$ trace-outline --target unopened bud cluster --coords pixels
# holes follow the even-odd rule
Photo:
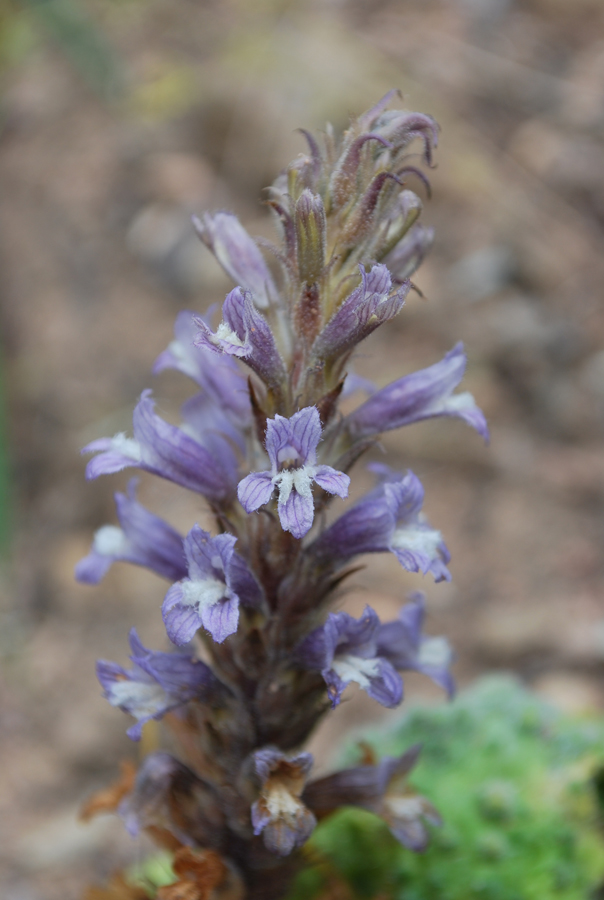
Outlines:
[[[418,750],[313,780],[313,758],[301,748],[318,722],[353,682],[383,706],[396,707],[403,699],[402,671],[419,670],[451,693],[450,652],[445,639],[423,636],[424,596],[413,594],[394,621],[382,623],[369,605],[359,618],[329,610],[336,591],[363,553],[392,553],[405,570],[447,581],[449,554],[441,535],[423,516],[423,488],[415,474],[372,465],[375,487],[354,505],[342,505],[349,492],[351,466],[388,430],[435,416],[459,416],[487,438],[486,421],[469,393],[453,393],[464,375],[465,357],[460,344],[433,365],[376,390],[348,369],[355,347],[401,311],[411,286],[410,278],[431,244],[432,231],[418,223],[422,203],[404,184],[409,172],[426,181],[408,148],[419,140],[425,164],[430,165],[438,127],[428,115],[388,109],[397,96],[393,91],[354,122],[339,141],[328,128],[321,144],[305,131],[308,148],[271,186],[268,201],[282,236],[279,245],[268,245],[273,268],[233,214],[218,212],[193,220],[200,237],[236,284],[223,303],[220,320],[184,311],[177,316],[174,340],[155,362],[154,372],[175,368],[194,381],[198,391],[182,406],[182,427],[170,425],[156,414],[150,391],[144,392],[134,412],[132,438],[121,433],[89,444],[88,479],[134,466],[198,493],[212,513],[214,526],[209,532],[194,523],[185,536],[136,501],[136,479],[116,499],[119,526],[106,525],[96,533],[90,554],[77,565],[78,580],[97,584],[116,560],[145,566],[170,582],[161,610],[172,652],[148,650],[132,630],[130,668],[101,660],[96,670],[108,701],[136,719],[127,734],[137,741],[146,722],[164,717],[178,754],[155,751],[144,759],[134,779],[116,793],[116,805],[131,834],[146,830],[158,843],[175,851],[176,882],[160,889],[159,900],[245,897],[266,900],[282,897],[299,862],[298,852],[319,820],[343,805],[359,805],[384,818],[396,838],[414,851],[425,847],[427,822],[438,822],[436,810],[402,783]],[[370,395],[346,416],[339,411],[339,399],[361,390]]]

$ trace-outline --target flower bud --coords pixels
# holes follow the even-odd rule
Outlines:
[[[325,242],[326,220],[324,207],[321,197],[306,189],[299,198],[296,205],[295,219],[299,276],[301,282],[312,283],[316,282],[324,269],[325,261]]]

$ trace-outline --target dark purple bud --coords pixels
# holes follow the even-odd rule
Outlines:
[[[182,536],[163,520],[151,513],[135,500],[137,479],[132,479],[128,485],[128,494],[116,493],[115,498],[118,518],[121,527],[105,525],[95,533],[91,552],[76,565],[75,578],[82,583],[98,584],[115,561],[124,561],[148,568],[171,581],[177,580],[187,575]]]
[[[254,761],[255,771],[261,783],[259,799],[253,804],[251,811],[252,824],[256,835],[262,834],[265,845],[272,852],[281,856],[288,855],[295,848],[306,842],[316,824],[316,819],[300,799],[306,783],[307,777],[313,763],[313,756],[309,753],[303,753],[289,758],[276,749],[267,748],[254,752]]]
[[[333,360],[349,352],[380,325],[394,317],[401,309],[409,289],[408,284],[391,294],[391,280],[389,271],[385,265],[375,265],[368,274],[363,266],[359,266],[361,274],[361,285],[349,295],[324,328],[314,343],[312,352],[315,357],[328,361]]]
[[[220,643],[237,630],[240,601],[250,605],[257,605],[261,598],[260,589],[244,561],[234,552],[235,536],[223,534],[213,538],[196,524],[185,539],[184,547],[188,565],[188,576],[172,586],[166,595],[162,608],[162,613],[169,638],[177,645],[184,645],[191,641],[199,628],[203,627],[210,632],[214,640]]]
[[[222,211],[212,214],[205,214],[202,219],[193,216],[193,223],[201,239],[212,252],[225,271],[234,281],[252,294],[258,308],[266,308],[276,299],[277,293],[271,274],[258,247],[234,214]]]
[[[101,660],[97,661],[97,676],[104,690],[104,695],[111,705],[118,707],[137,719],[137,723],[126,731],[131,740],[140,740],[143,724],[152,719],[160,719],[165,713],[194,699],[204,702],[219,689],[219,684],[209,667],[202,662],[182,653],[166,653],[148,650],[140,641],[135,630],[131,629],[130,637],[132,669],[127,670],[112,662]]]
[[[310,284],[317,281],[323,271],[325,264],[325,243],[326,221],[324,206],[321,197],[307,189],[302,192],[296,204],[295,215],[295,221],[297,244],[297,256],[299,277],[301,282]]]
[[[196,345],[221,353],[240,358],[273,390],[281,390],[285,377],[285,368],[270,327],[266,320],[254,305],[250,292],[237,287],[227,295],[222,308],[223,318],[215,334],[201,318],[195,320],[200,329],[195,340]]]
[[[403,690],[402,680],[389,661],[378,654],[376,638],[380,627],[379,619],[374,610],[367,606],[362,616],[357,620],[345,612],[330,613],[326,623],[308,636],[298,648],[297,655],[303,665],[308,669],[320,671],[327,685],[328,694],[334,708],[338,705],[345,687],[353,681],[379,703],[389,708],[399,705],[402,700]]]
[[[98,454],[87,464],[86,477],[91,480],[102,474],[111,474],[130,466],[134,466],[172,481],[184,487],[202,494],[209,500],[218,503],[226,501],[231,497],[237,477],[237,459],[227,439],[217,439],[214,435],[210,449],[188,435],[180,429],[167,423],[154,413],[154,402],[151,398],[151,391],[146,390],[134,411],[133,422],[134,438],[128,438],[122,433],[110,438],[102,438],[88,444],[81,452],[94,452]],[[221,449],[221,454],[212,453],[218,442]]]
[[[311,484],[315,482],[327,492],[344,498],[348,495],[349,477],[327,465],[316,465],[316,450],[322,432],[318,410],[314,407],[308,407],[301,410],[289,419],[278,415],[274,419],[268,420],[265,445],[271,464],[271,471],[252,473],[242,480],[238,487],[238,498],[248,514],[270,502],[274,489],[278,490],[278,510],[282,528],[292,533],[297,539],[303,537],[312,527],[314,516],[314,504]]]
[[[372,435],[436,416],[453,416],[461,418],[474,428],[488,442],[488,429],[483,413],[477,406],[472,395],[468,392],[452,394],[463,377],[466,365],[466,358],[461,341],[438,363],[397,380],[376,393],[346,419],[350,432],[356,437]]]

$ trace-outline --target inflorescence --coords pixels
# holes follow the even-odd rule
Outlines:
[[[421,141],[423,162],[430,167],[439,132],[432,117],[388,108],[397,96],[394,90],[352,123],[339,142],[328,126],[322,147],[307,131],[308,153],[297,158],[270,188],[268,202],[281,233],[281,245],[262,244],[272,252],[274,272],[234,214],[222,211],[193,220],[199,235],[237,286],[225,297],[220,322],[186,311],[177,316],[174,340],[155,362],[154,372],[175,368],[193,380],[199,391],[182,406],[182,427],[171,426],[156,414],[150,390],[144,392],[133,414],[133,438],[122,434],[89,443],[88,479],[134,466],[201,494],[214,517],[213,534],[195,524],[185,537],[136,500],[136,479],[115,496],[119,526],[103,526],[75,572],[80,581],[96,585],[116,560],[144,566],[170,581],[161,612],[173,652],[148,650],[131,630],[131,668],[100,660],[96,669],[107,700],[136,719],[127,734],[137,741],[146,722],[164,717],[178,748],[178,756],[152,751],[114,797],[130,833],[148,832],[157,843],[175,851],[176,883],[159,889],[158,898],[280,898],[299,864],[299,849],[318,821],[343,805],[358,805],[383,817],[398,840],[415,851],[425,847],[428,837],[425,822],[438,822],[436,810],[402,783],[419,749],[312,780],[313,755],[300,749],[316,725],[353,681],[384,707],[396,707],[403,699],[402,670],[422,671],[451,695],[450,650],[444,638],[423,636],[424,596],[414,593],[394,621],[382,623],[369,605],[359,619],[328,610],[360,554],[392,552],[405,570],[449,581],[447,546],[422,512],[424,490],[416,475],[372,464],[375,488],[353,505],[337,510],[349,491],[351,467],[389,430],[436,416],[460,417],[488,439],[485,419],[469,393],[453,393],[463,377],[466,359],[460,343],[439,362],[377,390],[348,369],[358,343],[399,313],[412,286],[410,279],[431,246],[433,231],[418,222],[423,203],[403,182],[407,173],[428,181],[408,150],[412,141]],[[339,400],[361,390],[369,396],[348,415],[340,413]]]

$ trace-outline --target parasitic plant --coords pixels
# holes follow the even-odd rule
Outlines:
[[[91,553],[76,566],[79,581],[96,584],[116,560],[146,566],[170,582],[161,610],[172,652],[147,650],[133,629],[130,638],[132,668],[101,660],[96,668],[107,700],[136,719],[127,734],[137,741],[147,721],[164,717],[178,752],[153,751],[102,800],[92,800],[87,810],[116,807],[132,835],[146,830],[158,844],[174,851],[175,882],[158,889],[158,900],[219,898],[273,900],[283,897],[302,860],[299,851],[318,821],[343,805],[363,807],[384,818],[397,840],[413,850],[424,849],[428,838],[425,822],[439,822],[435,808],[402,784],[419,748],[313,780],[313,756],[301,748],[317,724],[353,682],[386,708],[396,707],[403,699],[402,670],[422,671],[451,694],[450,653],[445,639],[423,636],[424,595],[413,594],[395,621],[382,623],[369,605],[359,618],[329,608],[360,554],[392,552],[405,570],[448,581],[448,552],[441,535],[422,514],[423,488],[416,475],[373,464],[374,488],[355,504],[346,506],[352,466],[378,441],[380,433],[434,416],[459,416],[487,438],[486,422],[469,393],[453,393],[464,374],[465,356],[459,344],[440,361],[376,391],[348,369],[356,346],[401,311],[415,272],[432,242],[432,230],[418,223],[422,201],[404,185],[406,173],[427,180],[408,152],[411,142],[421,141],[423,161],[430,167],[438,131],[432,117],[388,108],[397,97],[394,91],[353,122],[339,141],[328,128],[322,146],[307,131],[308,153],[295,160],[270,188],[268,202],[281,233],[281,246],[269,245],[277,275],[234,215],[221,211],[193,220],[200,237],[236,284],[223,303],[220,322],[185,311],[177,316],[174,342],[158,357],[154,372],[173,367],[193,379],[199,391],[182,406],[183,427],[171,426],[156,414],[150,392],[145,390],[133,414],[133,438],[122,434],[89,443],[88,479],[135,466],[196,492],[213,513],[212,533],[195,524],[185,537],[136,501],[134,480],[116,499],[119,527],[108,525],[96,532]],[[346,416],[339,409],[339,400],[361,389],[370,395]]]

